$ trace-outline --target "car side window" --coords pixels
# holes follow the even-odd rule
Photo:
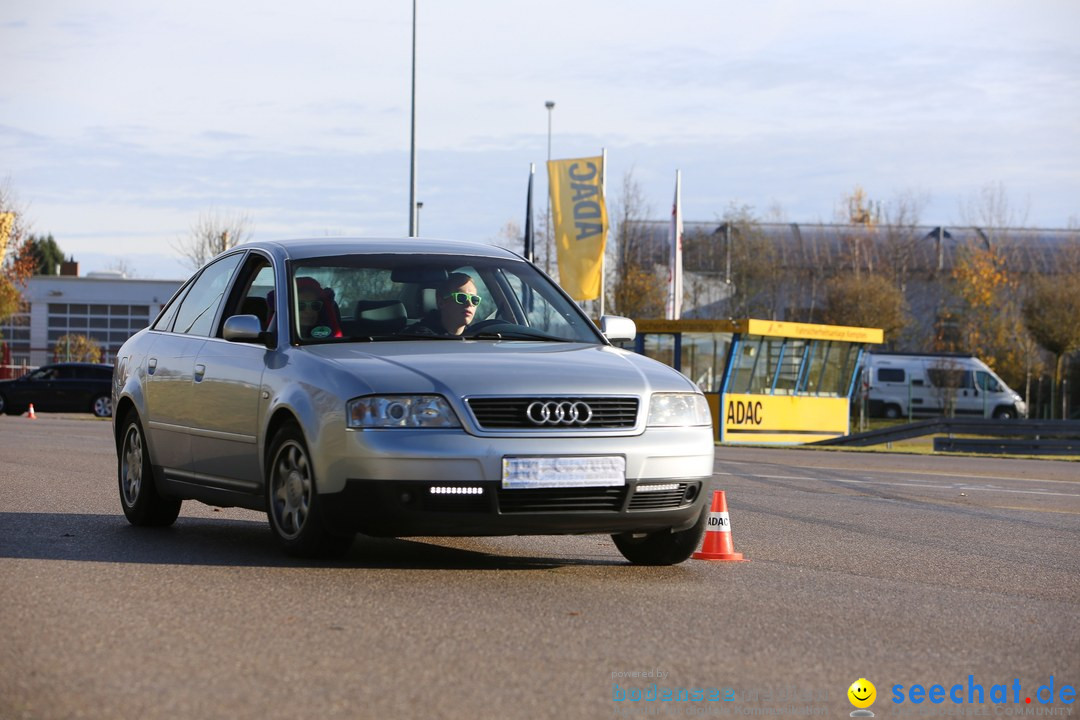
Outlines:
[[[267,329],[273,314],[271,304],[274,298],[275,274],[269,259],[257,253],[251,253],[240,272],[232,294],[218,330],[218,337],[222,332],[225,318],[235,315],[254,315],[258,318],[263,329]]]
[[[177,310],[174,332],[184,334],[209,336],[222,299],[235,269],[243,255],[237,252],[219,260],[205,268],[190,289]]]

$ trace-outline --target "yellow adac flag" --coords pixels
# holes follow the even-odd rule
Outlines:
[[[558,260],[560,284],[573,299],[580,301],[599,298],[601,288],[602,263],[608,226],[608,220],[603,190],[603,156],[548,161],[549,187],[553,226]]]

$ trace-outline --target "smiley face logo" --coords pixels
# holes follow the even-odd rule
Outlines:
[[[849,687],[848,692],[849,701],[857,708],[864,709],[870,707],[874,702],[876,698],[876,688],[871,682],[864,678],[860,678]]]

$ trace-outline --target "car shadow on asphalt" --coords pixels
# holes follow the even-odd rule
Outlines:
[[[120,515],[0,512],[0,558],[64,560],[71,561],[211,566],[423,569],[465,570],[541,570],[580,565],[627,565],[615,557],[562,558],[509,556],[450,547],[412,539],[359,537],[344,557],[328,560],[307,560],[288,557],[278,548],[266,523],[227,519],[218,520],[182,517],[170,528],[135,528]]]

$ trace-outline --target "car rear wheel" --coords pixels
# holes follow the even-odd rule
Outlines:
[[[702,510],[697,522],[690,529],[679,531],[664,530],[645,534],[626,533],[611,535],[615,545],[628,561],[638,565],[671,565],[681,563],[690,557],[697,548],[704,534],[709,509],[706,505]]]
[[[121,503],[126,517],[132,525],[162,527],[174,524],[181,507],[181,499],[160,496],[155,485],[143,430],[135,413],[131,411],[124,419],[118,455],[118,474]]]
[[[885,406],[883,412],[884,419],[899,419],[901,416],[901,410],[899,406],[892,404]]]
[[[91,411],[95,416],[100,418],[111,417],[112,413],[112,403],[110,395],[100,395],[95,397],[91,404]]]
[[[277,432],[272,443],[267,468],[267,511],[271,529],[285,552],[298,557],[322,557],[343,555],[352,544],[353,535],[332,532],[328,529],[309,453],[299,428],[291,424],[283,427]]]

